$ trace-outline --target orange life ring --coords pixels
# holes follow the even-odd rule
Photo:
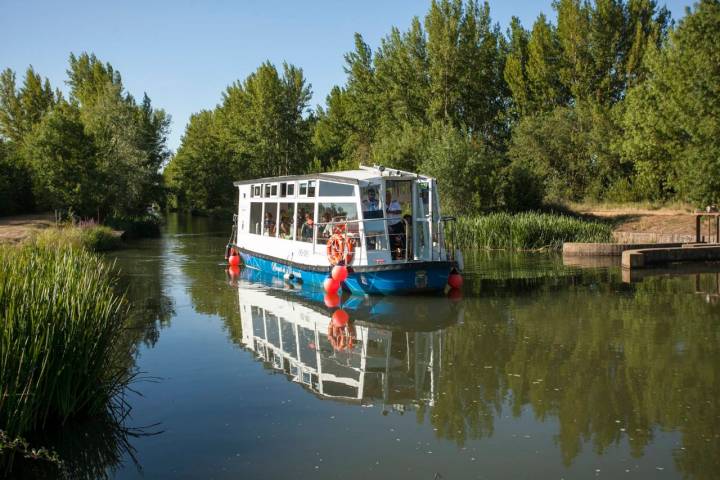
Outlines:
[[[349,265],[352,261],[354,254],[354,242],[352,239],[348,239],[339,233],[335,233],[327,240],[327,256],[331,265],[337,265],[344,261],[344,265]]]

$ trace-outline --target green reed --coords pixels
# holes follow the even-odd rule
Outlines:
[[[76,226],[68,225],[48,228],[37,233],[32,240],[34,242],[40,246],[48,248],[56,248],[60,246],[66,247],[85,248],[92,251],[106,251],[119,248],[122,242],[118,235],[109,227],[95,224],[87,226]]]
[[[605,242],[612,241],[612,228],[604,223],[557,214],[527,212],[518,214],[504,213],[494,213],[486,215],[470,217],[460,217],[450,227],[449,238],[454,240],[455,246],[459,248],[506,249],[522,250],[561,249],[564,242]]]
[[[0,248],[0,428],[11,438],[62,424],[72,417],[93,416],[123,407],[120,393],[130,380],[131,373],[122,362],[128,352],[122,352],[121,336],[126,310],[126,300],[116,293],[114,269],[98,256],[83,249],[65,245],[47,247],[40,243],[32,243],[21,246]]]

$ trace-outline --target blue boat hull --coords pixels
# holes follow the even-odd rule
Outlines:
[[[385,295],[430,292],[437,292],[445,289],[452,266],[452,262],[439,261],[435,262],[421,262],[365,267],[349,268],[348,278],[343,283],[343,288],[354,294],[378,294]],[[319,268],[284,262],[280,259],[258,254],[239,248],[240,254],[245,266],[276,275],[281,278],[291,274],[296,279],[300,279],[303,283],[321,286],[324,281],[329,275],[330,267],[326,270]]]

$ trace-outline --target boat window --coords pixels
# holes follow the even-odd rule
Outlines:
[[[271,185],[269,184],[264,184],[264,197],[266,197],[266,198],[270,196],[270,191]]]
[[[259,185],[254,185],[253,188],[253,192],[254,192],[253,196],[256,197],[260,197],[261,195],[261,186]]]
[[[251,202],[250,214],[249,233],[256,234],[261,234],[262,218],[262,208],[263,204],[259,202]]]
[[[280,197],[285,197],[287,192],[287,183],[284,183],[284,182],[280,184]]]
[[[265,210],[263,222],[263,235],[272,236],[276,236],[277,213],[277,209],[278,205],[276,202],[269,202],[265,204]]]
[[[254,186],[251,185],[250,188],[250,197],[252,198],[254,195]]]
[[[288,183],[287,186],[287,196],[290,197],[294,196],[294,190],[295,184],[293,183]]]
[[[357,209],[355,203],[320,203],[318,206],[318,227],[317,242],[324,245],[330,237],[335,233],[347,233],[352,234],[358,231],[357,223],[351,221],[358,220]],[[353,223],[344,223],[348,221]]]
[[[298,203],[297,207],[296,226],[296,240],[306,242],[312,242],[314,226],[314,203]]]
[[[278,192],[278,188],[277,184],[273,184],[271,187],[271,196],[277,196]]]
[[[363,216],[364,220],[365,246],[368,250],[387,250],[387,238],[385,234],[385,227],[383,205],[379,185],[370,185],[361,188],[360,192]]]
[[[309,181],[308,184],[308,189],[307,196],[310,197],[315,197],[316,183],[315,181]]]
[[[349,184],[344,184],[324,181],[320,181],[319,190],[319,196],[323,197],[344,196],[354,196],[354,186]]]
[[[307,183],[305,182],[301,182],[299,188],[299,195],[302,196],[306,196],[307,194]]]
[[[278,237],[285,239],[293,239],[293,231],[294,209],[295,203],[280,203],[280,207],[278,231]]]

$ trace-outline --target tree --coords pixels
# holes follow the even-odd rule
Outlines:
[[[71,209],[82,216],[94,216],[105,193],[105,185],[98,181],[99,175],[97,160],[97,154],[92,137],[87,135],[77,107],[62,100],[52,111],[45,116],[28,137],[26,143],[26,154],[33,168],[37,202],[44,207],[54,209]]]
[[[528,59],[527,70],[529,97],[527,113],[547,112],[559,106],[567,105],[569,100],[569,92],[562,83],[560,78],[562,55],[556,29],[549,23],[544,15],[540,14],[534,24],[528,44]]]
[[[230,157],[222,145],[216,113],[209,111],[202,111],[191,116],[181,141],[181,146],[165,170],[167,185],[175,195],[178,205],[189,209],[206,211],[231,205],[234,194],[233,179],[240,178],[241,172],[236,170],[237,166],[230,162]]]
[[[511,103],[514,116],[517,117],[522,116],[528,113],[530,100],[529,82],[527,76],[528,48],[529,34],[523,27],[518,18],[513,16],[508,31],[509,42],[503,77],[511,93]]]
[[[23,86],[17,91],[15,73],[9,69],[4,70],[0,75],[0,135],[8,140],[19,144],[30,131],[52,107],[57,100],[47,78],[43,81],[40,75],[35,72],[33,68],[29,67],[26,72]]]
[[[179,207],[205,211],[232,208],[234,196],[233,180],[302,173],[309,167],[313,118],[306,110],[312,92],[304,77],[302,70],[290,64],[284,64],[282,76],[270,62],[265,62],[243,81],[236,81],[226,88],[221,105],[212,111],[203,111],[191,117],[177,153],[168,164],[164,175]]]
[[[663,50],[655,50],[646,59],[648,79],[631,90],[628,96],[625,118],[626,140],[623,144],[623,153],[628,160],[635,163],[637,172],[636,182],[644,194],[656,198],[667,198],[675,192],[683,199],[701,206],[718,203],[720,199],[720,94],[717,87],[720,83],[720,50],[715,39],[720,29],[720,3],[716,0],[703,0],[680,22]]]

